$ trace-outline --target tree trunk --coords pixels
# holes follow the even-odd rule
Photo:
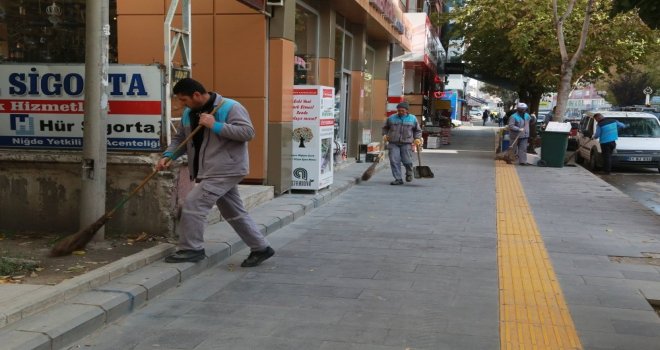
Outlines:
[[[557,103],[555,111],[552,118],[552,121],[561,122],[567,109],[567,104],[568,100],[571,90],[571,83],[573,71],[573,66],[562,69],[562,70],[558,93],[557,96]]]
[[[537,117],[534,123],[530,124],[530,137],[528,147],[528,153],[536,154],[534,148],[538,145],[537,137],[538,139],[537,128],[538,110],[541,98],[543,94],[538,90],[534,89],[530,91],[530,99],[528,103],[529,107],[529,112],[530,114],[534,113]]]
[[[543,95],[543,94],[540,90],[536,90],[531,93],[529,107],[530,113],[535,113],[538,117],[540,102]]]

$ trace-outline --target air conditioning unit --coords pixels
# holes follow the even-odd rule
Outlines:
[[[284,6],[284,0],[281,0],[277,1],[268,1],[265,3],[269,6]]]

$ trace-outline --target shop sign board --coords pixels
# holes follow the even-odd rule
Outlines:
[[[388,21],[397,32],[401,34],[404,34],[406,30],[404,23],[398,18],[396,8],[397,5],[392,2],[392,0],[369,0],[369,2],[378,12],[382,14],[384,18]]]
[[[292,168],[292,189],[318,190],[326,187],[333,183],[333,154],[332,150],[334,134],[334,87],[314,85],[295,85],[293,97]]]
[[[50,64],[2,64],[0,68],[0,148],[48,149],[64,149],[81,150],[83,145],[84,111],[84,65]],[[129,150],[136,151],[161,151],[160,133],[163,115],[163,102],[162,71],[157,65],[110,65],[108,71],[107,91],[108,95],[107,142],[107,149],[115,151]]]
[[[444,74],[464,74],[465,70],[465,64],[461,63],[457,63],[448,62],[444,63]]]

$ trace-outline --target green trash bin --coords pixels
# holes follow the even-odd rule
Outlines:
[[[569,132],[561,132],[547,131],[547,130],[542,133],[541,144],[541,159],[539,163],[540,166],[556,167],[563,168],[568,142]]]

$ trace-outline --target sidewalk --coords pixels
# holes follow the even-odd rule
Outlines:
[[[562,349],[660,349],[660,319],[649,303],[660,303],[660,267],[646,264],[645,253],[660,253],[660,217],[580,167],[548,168],[510,166],[493,161],[494,128],[476,126],[454,130],[451,147],[423,152],[423,162],[432,168],[436,178],[416,180],[402,186],[390,186],[391,175],[388,169],[379,172],[369,181],[353,186],[367,164],[356,164],[338,172],[332,190],[314,195],[283,195],[252,211],[269,235],[277,254],[258,268],[238,268],[247,253],[232,231],[221,222],[208,231],[210,258],[198,264],[173,265],[156,262],[77,296],[48,311],[0,329],[0,344],[10,349],[281,349],[361,349],[373,350],[416,349]]]
[[[208,218],[211,223],[205,234],[207,259],[197,264],[166,264],[160,260],[175,250],[175,245],[165,243],[155,246],[54,286],[34,285],[0,285],[0,349],[57,349],[120,317],[140,308],[148,301],[245,248],[244,244],[226,222],[219,222],[219,215],[211,213]],[[271,192],[246,186],[240,190],[246,206],[264,234],[268,235],[326,203],[360,181],[359,177],[369,164],[358,164],[350,160],[338,167],[333,185],[317,193],[305,192],[284,195],[273,199]],[[377,169],[385,167],[384,161]],[[263,203],[253,208],[256,203]]]

